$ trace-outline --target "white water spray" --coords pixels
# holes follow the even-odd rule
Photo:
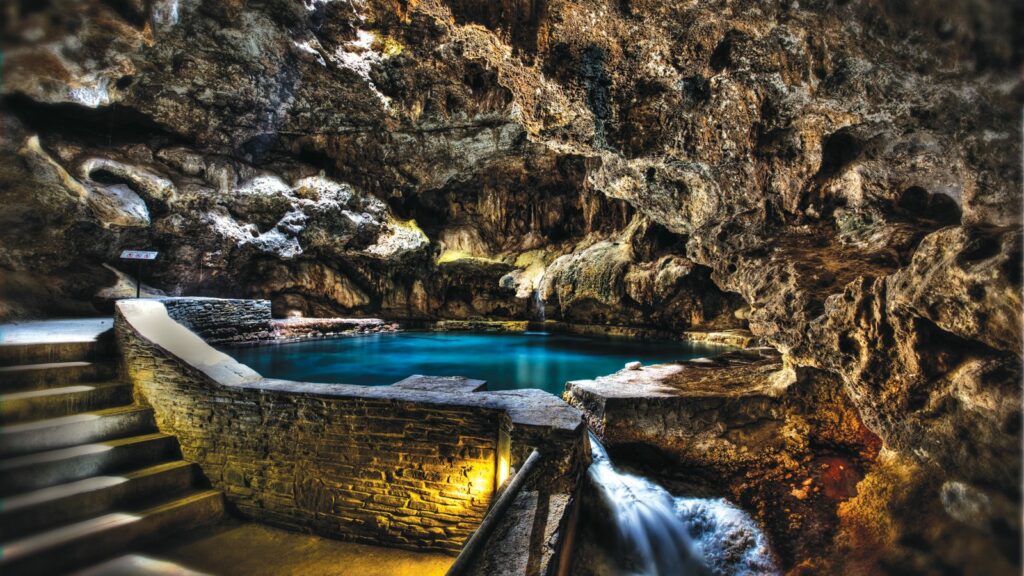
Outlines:
[[[616,556],[621,560],[623,573],[632,576],[693,576],[711,574],[718,576],[773,576],[780,573],[775,566],[765,538],[756,525],[745,513],[723,499],[677,498],[660,486],[644,478],[616,470],[600,442],[591,434],[593,462],[587,474],[612,513],[611,519],[617,530],[621,551]]]

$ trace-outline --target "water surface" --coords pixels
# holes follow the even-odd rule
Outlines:
[[[685,342],[592,337],[563,334],[530,332],[515,334],[471,333],[399,332],[293,343],[230,348],[224,351],[266,377],[311,382],[343,383],[366,385],[388,385],[414,374],[445,376],[463,376],[487,381],[489,390],[539,388],[561,396],[566,381],[593,378],[620,370],[627,362],[639,361],[645,364],[676,361],[720,354],[725,348]]]

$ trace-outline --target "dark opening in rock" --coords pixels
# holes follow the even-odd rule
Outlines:
[[[683,103],[684,107],[691,107],[700,104],[709,100],[711,96],[710,84],[707,79],[699,75],[693,75],[685,78],[679,81],[679,88],[683,96]]]
[[[913,186],[903,192],[898,201],[898,208],[907,215],[919,219],[923,219],[937,222],[941,224],[954,224],[959,222],[961,218],[961,209],[955,200],[944,194],[939,193],[933,194],[918,186]]]
[[[11,95],[3,98],[1,106],[12,112],[33,131],[42,134],[59,133],[65,138],[78,140],[81,144],[107,147],[121,144],[143,142],[155,149],[183,143],[181,138],[170,133],[147,116],[134,109],[115,104],[97,108],[91,108],[75,104],[49,104],[36,102],[20,95]]]
[[[825,138],[822,148],[822,160],[818,177],[825,178],[839,173],[859,157],[863,148],[861,142],[849,132],[839,131]]]
[[[736,30],[730,30],[718,44],[712,53],[710,60],[710,64],[713,70],[720,72],[736,66],[736,56],[735,52],[738,44],[746,35]]]
[[[140,28],[145,26],[147,18],[147,3],[140,0],[104,0],[105,3],[112,8],[125,20],[133,26]]]
[[[277,135],[272,133],[264,133],[253,137],[243,143],[240,149],[241,155],[250,159],[252,163],[259,165],[268,162],[271,158],[277,147],[278,139]]]
[[[110,185],[123,184],[131,188],[137,193],[139,192],[133,188],[130,181],[110,172],[110,171],[101,168],[93,170],[89,173],[89,178],[95,182],[106,185]]]
[[[596,46],[590,46],[584,51],[582,60],[580,73],[587,88],[587,103],[594,115],[595,127],[595,144],[602,147],[605,143],[605,124],[611,114],[611,101],[610,86],[611,82],[606,69],[606,55],[603,48]]]
[[[989,259],[999,254],[1001,249],[1001,245],[997,239],[985,233],[978,231],[970,240],[963,251],[958,255],[957,259],[960,264],[965,264]]]

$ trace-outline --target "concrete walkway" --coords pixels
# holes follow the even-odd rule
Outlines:
[[[93,341],[102,333],[112,328],[114,319],[108,318],[46,320],[0,324],[0,345],[11,344],[85,342]]]
[[[202,530],[147,551],[147,555],[175,563],[182,567],[215,576],[302,576],[311,575],[334,576],[442,576],[454,561],[454,557],[435,553],[421,553],[332,540],[312,535],[295,533],[255,523],[230,521],[223,524]]]

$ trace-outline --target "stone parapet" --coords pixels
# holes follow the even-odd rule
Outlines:
[[[535,486],[547,491],[573,492],[585,457],[584,427],[579,412],[554,396],[540,392],[473,392],[478,386],[454,382],[450,388],[437,378],[421,386],[407,380],[402,386],[369,387],[338,384],[316,384],[267,379],[209,346],[198,334],[212,334],[217,338],[250,333],[270,311],[258,302],[173,299],[121,301],[117,304],[115,325],[126,368],[140,402],[153,406],[160,429],[178,436],[185,459],[198,463],[208,478],[244,517],[293,529],[364,542],[413,549],[457,551],[485,515],[500,481],[535,446],[544,454],[546,466],[536,476]],[[243,321],[240,329],[232,333],[228,320],[215,318],[219,310]]]

